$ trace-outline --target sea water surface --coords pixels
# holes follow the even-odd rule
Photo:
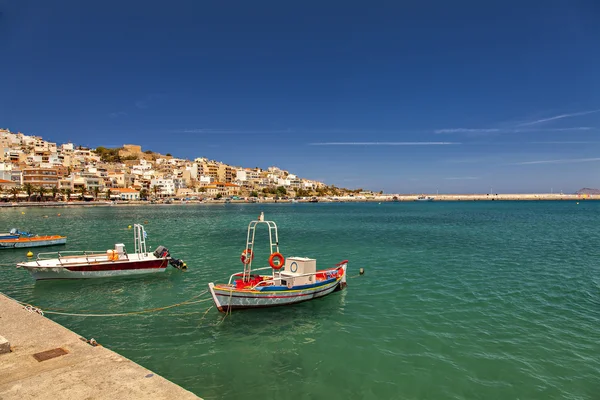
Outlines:
[[[51,319],[123,355],[206,399],[599,399],[600,390],[600,202],[520,202],[414,203],[251,204],[143,206],[136,207],[18,208],[0,210],[0,231],[15,227],[43,234],[67,234],[69,243],[62,250],[105,250],[122,241],[133,252],[133,231],[127,225],[144,222],[150,247],[163,245],[190,266],[185,274],[172,268],[163,274],[91,280],[34,282],[26,271],[13,268],[16,262],[25,260],[26,249],[0,251],[0,292],[47,310],[78,314],[121,313],[166,306],[187,300],[207,290],[207,282],[227,280],[230,274],[241,270],[240,255],[245,246],[247,224],[262,211],[279,225],[280,251],[286,256],[314,257],[321,268],[349,259],[348,290],[294,306],[234,312],[225,318],[207,301],[140,315],[100,317],[45,314]],[[265,228],[257,232],[255,266],[266,265],[269,245]],[[59,248],[34,249],[35,253]],[[360,267],[365,269],[365,275],[357,276]],[[206,294],[193,300],[209,299]]]

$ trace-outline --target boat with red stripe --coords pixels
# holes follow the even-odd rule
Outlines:
[[[134,224],[134,252],[130,254],[126,252],[124,244],[115,244],[115,248],[104,251],[69,251],[46,253],[39,253],[34,261],[17,264],[17,268],[22,268],[26,270],[37,280],[62,279],[82,279],[144,274],[163,272],[170,265],[178,269],[184,270],[188,267],[183,261],[172,257],[167,248],[160,246],[153,252],[148,252],[146,246],[146,233],[143,226],[139,224]]]
[[[234,310],[289,305],[306,301],[325,296],[346,287],[346,273],[348,260],[343,261],[329,268],[317,270],[316,259],[300,257],[292,257],[284,258],[279,251],[279,245],[277,225],[272,221],[265,221],[263,212],[257,220],[249,223],[246,247],[242,253],[241,258],[245,270],[231,275],[228,283],[209,283],[209,289],[217,309],[222,312],[228,312]],[[255,229],[260,224],[266,224],[269,230],[270,249],[269,266],[253,269]],[[270,274],[261,275],[252,272],[269,270]]]

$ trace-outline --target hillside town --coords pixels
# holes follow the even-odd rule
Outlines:
[[[201,157],[191,160],[175,158],[169,154],[163,155],[148,150],[142,151],[141,145],[125,144],[122,148],[112,149],[101,147],[91,149],[69,143],[59,144],[47,141],[38,136],[30,136],[20,132],[14,133],[7,129],[0,129],[0,195],[5,201],[32,200],[42,201],[47,200],[123,200],[127,201],[146,200],[163,201],[167,199],[214,199],[272,197],[272,198],[318,196],[339,193],[339,189],[314,180],[305,179],[274,166],[265,169],[234,166]]]

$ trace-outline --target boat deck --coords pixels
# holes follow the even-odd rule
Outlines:
[[[42,258],[18,265],[28,267],[58,267],[65,266],[94,264],[105,263],[113,263],[127,261],[132,262],[137,261],[152,260],[157,258],[152,253],[132,254],[126,254],[120,255],[118,259],[110,259],[106,253],[96,253],[71,255],[63,255],[58,253],[54,253],[56,258]]]

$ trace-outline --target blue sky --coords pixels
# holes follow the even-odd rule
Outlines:
[[[574,191],[584,187],[600,187],[600,4],[596,1],[378,1],[183,1],[23,2],[0,0],[0,126],[62,143],[68,141],[93,147],[137,143],[145,148],[186,158],[201,156],[247,167],[277,165],[300,175],[345,187],[402,192],[525,192]]]

